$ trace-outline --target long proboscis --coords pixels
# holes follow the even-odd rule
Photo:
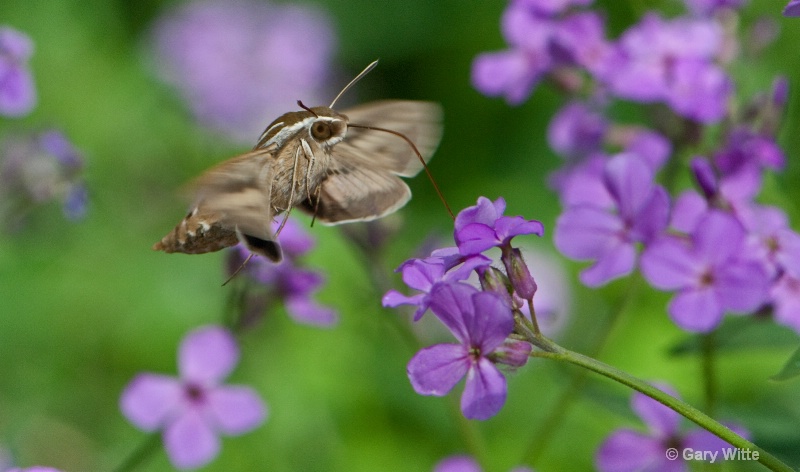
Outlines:
[[[342,95],[354,85],[362,78],[373,69],[375,68],[378,63],[377,59],[371,63],[360,73],[345,86],[333,100],[329,106],[329,108],[333,108],[335,104]]]
[[[348,123],[348,127],[358,128],[386,132],[402,138],[411,147],[419,159],[427,176],[431,182],[437,194],[451,218],[455,221],[455,217],[449,205],[443,195],[438,185],[432,175],[424,159],[413,141],[404,134],[394,130],[380,127]]]

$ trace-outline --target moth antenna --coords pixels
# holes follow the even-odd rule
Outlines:
[[[335,104],[338,100],[345,92],[362,78],[373,69],[377,65],[378,61],[377,59],[371,63],[360,73],[345,86],[334,99],[330,104],[329,108],[333,108]]]
[[[247,264],[255,255],[254,253],[250,253],[248,256],[242,263],[234,272],[222,285],[223,286],[227,285],[230,281],[234,279],[244,268]]]
[[[348,123],[348,127],[352,127],[373,130],[386,132],[404,139],[411,147],[418,157],[429,179],[434,187],[436,192],[446,209],[451,218],[455,221],[455,217],[435,180],[432,175],[425,161],[415,144],[404,134],[396,131],[384,128],[372,126],[360,125]]]
[[[302,101],[301,100],[297,100],[297,103],[299,107],[309,112],[317,118],[319,117],[312,109],[304,105]]]

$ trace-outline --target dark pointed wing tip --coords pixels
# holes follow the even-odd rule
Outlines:
[[[250,251],[263,256],[274,262],[280,262],[282,259],[282,252],[278,243],[274,241],[262,239],[254,236],[243,234],[242,236],[247,247]]]
[[[152,245],[151,249],[155,251],[164,251],[165,249],[164,244],[163,246],[162,241],[159,241]]]

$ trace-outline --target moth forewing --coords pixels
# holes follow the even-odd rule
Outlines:
[[[442,135],[442,107],[434,102],[416,101],[384,100],[361,105],[344,111],[349,123],[387,129],[402,134],[415,144],[421,155],[426,162],[431,158],[438,146]],[[347,132],[347,137],[337,148],[336,154],[356,153],[369,158],[374,165],[385,168],[397,175],[405,177],[413,177],[422,169],[422,165],[414,151],[405,140],[397,136],[375,130],[350,127]]]
[[[191,184],[188,190],[193,196],[190,212],[175,228],[152,248],[170,253],[179,252],[194,254],[217,251],[241,241],[252,251],[276,261],[281,259],[280,249],[273,240],[270,225],[272,211],[269,204],[272,182],[272,169],[273,147],[248,153],[231,159],[207,171]]]

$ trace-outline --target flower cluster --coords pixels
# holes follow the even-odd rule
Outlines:
[[[716,452],[718,457],[722,457],[719,451],[733,446],[704,429],[695,429],[685,432],[680,431],[681,416],[675,411],[649,397],[637,392],[631,397],[631,408],[649,429],[646,433],[626,428],[615,430],[599,447],[595,459],[596,468],[602,472],[629,472],[643,470],[683,471],[688,470],[686,463],[669,456],[666,451],[671,448],[681,451],[688,449],[695,451],[706,451],[710,454]],[[749,432],[737,425],[728,426],[741,436],[749,438]],[[679,398],[676,392],[668,385],[657,385],[658,388],[674,397]]]
[[[27,115],[35,107],[37,99],[32,75],[28,67],[28,60],[33,52],[33,44],[30,38],[18,31],[6,26],[0,26],[0,116],[17,117]]]
[[[273,4],[248,0],[225,1],[205,0],[179,6],[159,20],[154,31],[159,70],[167,81],[177,86],[200,122],[237,140],[250,143],[263,129],[264,125],[283,113],[295,108],[298,98],[312,105],[329,102],[330,94],[326,87],[330,74],[332,57],[336,49],[336,40],[330,20],[323,11],[307,6]]]
[[[497,414],[505,402],[507,389],[505,378],[495,364],[503,364],[515,367],[524,365],[531,350],[530,344],[509,337],[516,328],[514,310],[519,314],[523,299],[532,304],[537,287],[519,250],[510,245],[515,236],[531,234],[542,236],[544,229],[540,222],[523,218],[504,216],[505,202],[501,197],[493,202],[481,196],[476,205],[462,210],[455,219],[454,239],[457,246],[434,251],[429,258],[407,260],[399,268],[408,287],[422,292],[409,297],[393,290],[383,297],[384,306],[395,307],[406,304],[416,306],[414,319],[419,320],[428,309],[451,331],[459,344],[439,344],[422,349],[408,363],[408,376],[416,392],[425,395],[446,395],[463,377],[467,377],[461,405],[465,418],[485,420]],[[506,274],[490,266],[492,260],[482,253],[499,247]],[[477,272],[484,290],[480,290],[464,282],[473,272]]]
[[[78,220],[85,215],[88,197],[87,190],[82,179],[83,158],[62,133],[55,131],[48,131],[32,136],[6,138],[0,151],[0,199],[3,203],[0,213],[0,218],[6,227],[12,229],[18,226],[33,207],[54,200],[60,201],[65,216],[71,220]]]
[[[235,340],[229,331],[217,326],[208,326],[195,329],[184,338],[178,352],[179,379],[159,374],[149,373],[138,374],[125,389],[120,398],[120,408],[127,419],[136,426],[146,431],[162,431],[165,448],[170,460],[175,467],[182,469],[196,468],[207,464],[219,453],[220,445],[219,434],[239,435],[252,430],[265,421],[267,413],[266,406],[256,392],[249,387],[233,385],[222,385],[222,381],[231,373],[239,360],[239,351]]]
[[[437,463],[434,468],[434,472],[482,472],[480,465],[474,458],[464,455],[456,455],[445,458]],[[533,469],[526,467],[521,466],[515,467],[509,472],[533,472]]]
[[[502,23],[503,34],[510,48],[504,51],[480,54],[474,61],[472,67],[472,81],[475,88],[490,96],[504,96],[510,104],[519,104],[525,100],[540,80],[555,69],[565,66],[577,66],[591,70],[599,67],[601,58],[605,56],[607,47],[604,37],[604,24],[599,14],[587,11],[574,13],[568,12],[569,7],[589,5],[593,0],[558,0],[554,1],[514,0],[509,5],[503,16]]]
[[[511,51],[479,55],[472,69],[476,88],[489,95],[504,94],[512,103],[524,100],[539,77],[565,67],[585,71],[594,80],[590,99],[571,99],[554,117],[547,132],[550,145],[564,160],[565,165],[551,176],[550,183],[558,191],[564,210],[556,222],[554,238],[557,249],[570,258],[593,262],[579,277],[585,285],[595,287],[632,273],[638,266],[652,287],[677,292],[667,310],[677,325],[689,331],[706,332],[718,326],[725,313],[772,312],[777,321],[800,331],[800,304],[794,301],[799,288],[800,236],[790,228],[787,216],[781,210],[756,203],[765,171],[781,171],[786,158],[775,141],[787,95],[786,80],[776,80],[771,94],[759,95],[734,116],[730,106],[734,85],[723,68],[737,48],[721,23],[721,10],[735,10],[744,4],[739,0],[685,0],[689,14],[668,20],[651,11],[614,41],[607,40],[597,13],[576,7],[587,7],[591,2],[539,2],[511,1],[501,23]],[[690,170],[699,191],[687,190],[674,197],[657,180],[663,167],[680,152],[680,145],[700,142],[705,126],[726,119],[718,148],[691,159]],[[664,127],[661,131],[615,123],[605,116],[612,96],[641,103],[663,102],[682,119],[679,129]],[[580,48],[570,48],[569,30],[579,19],[586,22]],[[528,62],[514,62],[508,58],[521,56]],[[485,75],[493,77],[495,89]],[[678,163],[670,162],[671,173]]]
[[[294,220],[288,219],[277,237],[284,256],[281,262],[275,263],[256,257],[251,258],[244,267],[245,274],[256,285],[250,285],[246,294],[246,303],[242,310],[242,315],[238,322],[245,325],[262,316],[264,312],[276,304],[283,303],[288,314],[297,322],[319,326],[332,326],[338,321],[336,310],[317,304],[311,296],[324,284],[325,279],[321,273],[304,268],[301,262],[302,256],[312,249],[315,243],[309,234]],[[242,244],[230,250],[227,263],[229,275],[235,273],[251,254]],[[273,231],[278,231],[279,223],[273,222]]]
[[[475,88],[490,96],[503,95],[512,105],[523,102],[542,78],[549,74],[571,89],[580,90],[582,80],[570,71],[584,71],[595,81],[598,88],[617,97],[642,103],[666,103],[676,114],[703,123],[719,122],[726,114],[727,104],[733,93],[732,82],[722,67],[731,46],[722,26],[710,13],[722,8],[736,8],[740,2],[727,0],[687,1],[687,5],[696,15],[667,20],[654,13],[648,14],[615,40],[606,39],[604,22],[599,13],[587,10],[575,11],[572,7],[590,5],[592,0],[544,2],[516,0],[510,3],[502,18],[502,32],[511,49],[505,51],[478,55],[473,64],[472,79]]]

